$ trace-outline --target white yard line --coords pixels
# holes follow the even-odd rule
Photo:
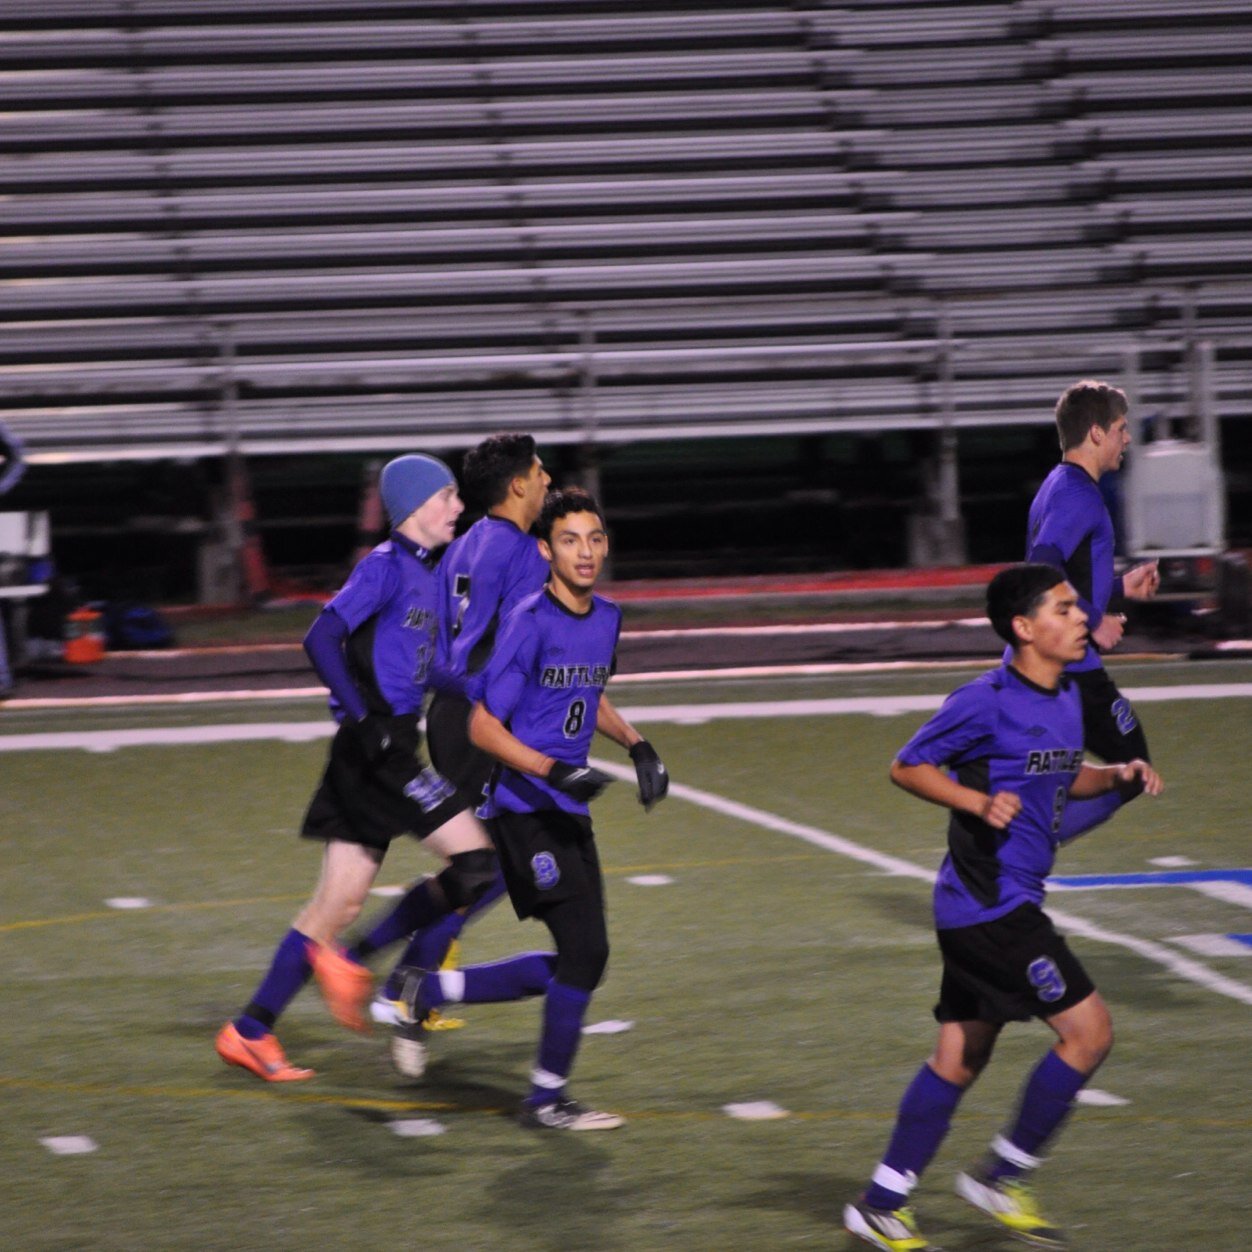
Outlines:
[[[911,862],[885,854],[850,840],[684,784],[671,783],[669,794],[732,818],[766,828],[871,866],[893,876],[904,877],[933,884],[935,873]],[[1178,977],[1252,1007],[1252,988],[1208,968],[1157,943],[1110,930],[1068,913],[1049,908],[1049,916],[1063,929],[1090,939],[1121,947],[1167,969]],[[594,758],[593,764],[625,782],[634,783],[634,768]]]
[[[274,740],[301,742],[327,737],[334,728],[329,720],[299,722],[230,724],[216,726],[0,735],[0,751],[73,749],[106,752],[126,747]],[[726,718],[834,715],[856,713],[883,715],[929,711],[942,703],[942,695],[718,704],[652,706],[620,709],[630,720],[642,722],[692,722]],[[795,838],[892,875],[933,884],[935,873],[915,864],[826,832],[694,787],[672,783],[671,795],[711,810]],[[1245,1004],[1252,1005],[1252,989],[1154,942],[1112,931],[1071,914],[1053,910],[1049,913],[1062,928],[1088,938],[1124,948],[1186,980]],[[1133,688],[1125,693],[1138,703],[1192,699],[1249,698],[1252,694],[1252,684],[1206,684],[1177,687]],[[634,782],[634,770],[616,763],[596,760],[596,766],[627,782]]]
[[[285,722],[232,723],[210,726],[171,728],[158,727],[108,731],[74,731],[0,735],[0,752],[73,749],[104,753],[121,748],[264,740],[305,742],[331,736],[335,725],[328,719]],[[632,722],[687,724],[699,724],[713,720],[825,716],[859,714],[884,717],[932,711],[941,705],[944,695],[925,695],[854,697],[802,700],[620,706],[620,711]],[[1192,699],[1202,700],[1252,698],[1252,683],[1130,688],[1124,693],[1137,704]]]

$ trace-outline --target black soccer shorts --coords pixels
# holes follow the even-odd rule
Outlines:
[[[1078,685],[1081,700],[1085,749],[1107,763],[1121,763],[1136,759],[1149,760],[1146,736],[1128,699],[1124,697],[1104,668],[1100,667],[1092,670],[1074,672],[1069,675]]]
[[[486,825],[495,846],[511,901],[519,919],[532,916],[544,906],[582,895],[602,908],[604,899],[602,874],[590,818],[555,809],[521,813],[504,812],[487,820]]]
[[[478,805],[485,797],[485,789],[495,767],[495,759],[473,745],[470,739],[468,727],[472,706],[468,701],[456,696],[441,692],[433,698],[426,715],[426,738],[432,764],[439,773],[453,783],[467,798]]]
[[[939,1000],[933,1014],[939,1023],[969,1021],[998,1023],[1052,1017],[1081,1002],[1096,990],[1093,981],[1039,906],[1027,902],[999,919],[970,926],[937,930],[937,938],[944,962]]]
[[[472,805],[453,784],[422,760],[419,752],[420,736],[415,715],[388,719],[394,749],[381,763],[373,764],[365,758],[358,738],[351,728],[341,725],[334,738],[323,777],[306,813],[301,831],[303,837],[328,841],[336,839],[385,851],[392,839],[406,832],[422,840]]]

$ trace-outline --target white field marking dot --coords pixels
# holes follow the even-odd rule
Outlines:
[[[152,906],[152,901],[142,897],[117,897],[106,899],[105,902],[109,907],[122,910],[146,909]]]
[[[1096,1088],[1087,1087],[1080,1090],[1077,1095],[1076,1102],[1084,1105],[1114,1107],[1128,1105],[1131,1101],[1103,1090]]]
[[[98,1150],[98,1145],[89,1136],[55,1136],[42,1138],[38,1141],[50,1152],[55,1155],[70,1155],[91,1153]]]
[[[631,1030],[634,1025],[634,1021],[616,1020],[610,1019],[586,1025],[582,1029],[582,1034],[612,1034],[621,1033]]]
[[[1186,856],[1164,856],[1149,859],[1149,864],[1163,868],[1183,868],[1196,865],[1198,862]]]
[[[722,1111],[729,1117],[741,1120],[775,1120],[789,1117],[789,1112],[772,1101],[757,1101],[755,1102],[733,1103],[724,1105]]]
[[[441,1123],[432,1119],[404,1119],[391,1121],[388,1128],[396,1135],[400,1137],[433,1137],[445,1133],[446,1127]]]
[[[406,887],[399,885],[382,885],[373,887],[370,891],[371,895],[382,897],[397,897],[401,896],[405,893]]]
[[[638,875],[629,877],[627,881],[632,884],[642,886],[655,886],[672,885],[674,881],[672,877],[662,874],[652,874],[650,875]]]

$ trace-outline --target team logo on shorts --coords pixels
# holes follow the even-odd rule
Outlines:
[[[554,856],[549,852],[536,853],[531,860],[531,866],[536,887],[542,890],[550,889],[556,885],[560,877],[560,869]]]
[[[1052,1003],[1064,996],[1067,990],[1067,985],[1063,976],[1054,961],[1046,957],[1041,957],[1031,962],[1027,968],[1027,976],[1031,984],[1035,988],[1038,999],[1046,1003]]]
[[[407,783],[403,790],[405,796],[417,803],[424,813],[430,813],[455,794],[455,787],[429,765]]]

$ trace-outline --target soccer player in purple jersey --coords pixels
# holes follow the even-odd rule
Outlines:
[[[426,714],[426,737],[433,766],[475,804],[480,803],[495,760],[470,743],[468,727],[472,707],[464,693],[464,684],[482,669],[494,646],[500,623],[521,599],[543,587],[550,570],[531,531],[541,512],[550,478],[537,454],[534,437],[521,433],[501,433],[485,439],[468,452],[461,467],[462,493],[485,508],[487,513],[448,546],[438,564],[447,657],[445,668],[456,686],[436,690]],[[409,968],[438,969],[466,923],[497,902],[506,890],[500,877],[469,909],[455,911],[417,931],[370,1007],[374,1021],[395,1026],[401,1022],[403,971]],[[362,961],[406,926],[407,894],[386,919],[348,952]],[[402,1065],[409,1051],[402,1047],[396,1050],[397,1065]]]
[[[601,870],[587,803],[611,780],[586,762],[596,730],[627,749],[635,764],[640,801],[648,808],[667,794],[668,777],[654,750],[602,694],[614,668],[621,609],[593,591],[608,551],[608,538],[600,508],[586,492],[571,490],[550,493],[537,526],[542,550],[552,566],[546,587],[521,602],[506,622],[487,668],[469,684],[475,704],[470,730],[472,741],[500,762],[484,811],[518,918],[535,917],[549,929],[556,952],[526,952],[495,963],[421,975],[406,986],[413,1062],[405,1072],[420,1073],[426,1059],[421,1026],[428,1011],[450,1002],[495,1002],[544,995],[543,1025],[530,1093],[523,1103],[519,1120],[528,1127],[584,1131],[612,1129],[622,1124],[622,1117],[584,1108],[565,1092],[586,1010],[605,969],[609,952]]]
[[[935,1014],[939,1027],[937,1047],[906,1089],[886,1152],[860,1200],[844,1208],[846,1230],[884,1252],[928,1252],[907,1198],[940,1146],[961,1098],[986,1066],[1005,1022],[1042,1018],[1058,1040],[1029,1075],[1007,1127],[994,1138],[984,1162],[957,1177],[956,1193],[993,1218],[1004,1231],[1041,1248],[1064,1247],[1063,1234],[1041,1215],[1024,1177],[1041,1162],[1040,1152],[1060,1128],[1078,1092],[1103,1061],[1113,1044],[1110,1013],[1086,972],[1041,908],[1069,800],[1111,793],[1159,795],[1162,779],[1144,759],[1100,767],[1083,763],[1083,723],[1079,692],[1065,671],[1087,651],[1087,615],[1076,592],[1056,567],[1034,563],[1011,566],[993,577],[987,592],[988,617],[1011,651],[1008,662],[957,689],[907,743],[891,766],[891,780],[914,796],[949,809],[948,850],[934,886],[934,915],[944,969]]]
[[[1071,385],[1058,400],[1055,417],[1063,457],[1038,490],[1029,512],[1026,560],[1054,565],[1063,570],[1088,618],[1089,641],[1082,657],[1066,668],[1078,687],[1082,702],[1085,749],[1108,763],[1149,758],[1147,741],[1134,710],[1104,668],[1100,655],[1115,648],[1122,638],[1125,618],[1108,607],[1119,599],[1148,600],[1159,590],[1158,562],[1146,562],[1115,578],[1113,523],[1097,484],[1102,476],[1118,470],[1130,441],[1127,398],[1122,391],[1104,382],[1084,380]],[[1068,805],[1061,831],[1062,841],[1076,837],[1111,817],[1125,800],[1117,791]]]
[[[331,710],[339,724],[322,780],[310,804],[301,834],[324,842],[321,875],[312,899],[298,914],[275,952],[271,967],[243,1011],[219,1030],[215,1046],[222,1059],[269,1081],[296,1081],[313,1077],[313,1071],[290,1064],[273,1032],[274,1023],[313,971],[337,1020],[353,1029],[369,1029],[363,1013],[373,983],[367,969],[336,946],[337,936],[357,917],[393,837],[412,832],[448,864],[440,874],[416,887],[410,912],[424,924],[475,901],[496,879],[496,856],[470,802],[418,755],[420,714],[427,684],[436,680],[441,616],[440,589],[431,554],[452,539],[455,522],[463,509],[451,471],[438,459],[416,453],[390,461],[381,473],[381,494],[392,525],[391,536],[360,561],[345,584],[320,613],[304,642],[311,660],[331,693]]]

